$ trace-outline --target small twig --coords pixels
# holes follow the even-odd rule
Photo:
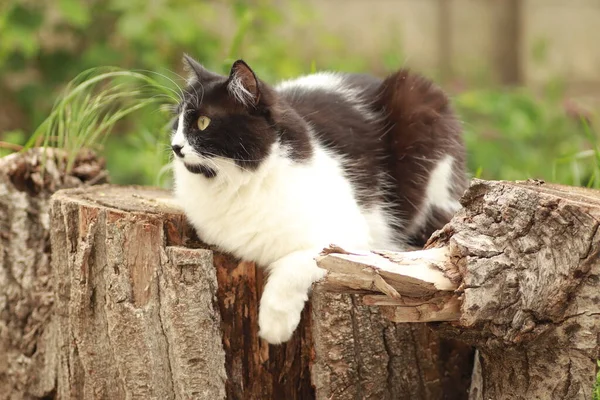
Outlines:
[[[23,146],[16,144],[3,141],[0,141],[0,148],[4,148],[15,151],[16,152],[21,151],[23,148]]]
[[[108,171],[102,170],[104,171],[99,172],[96,176],[89,180],[84,183],[84,186],[90,186],[94,185],[105,178],[106,178],[109,176]]]

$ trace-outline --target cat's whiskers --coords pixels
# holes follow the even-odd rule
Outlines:
[[[230,160],[209,152],[205,152],[204,154],[201,154],[195,151],[194,150],[193,154],[201,161],[193,164],[198,164],[211,163],[214,169],[226,175],[228,174],[224,169],[220,168],[218,164],[214,158],[218,158],[218,162],[233,166],[237,168],[246,173],[251,173],[251,171],[245,168]],[[231,182],[234,180],[229,177]],[[239,160],[242,161],[247,161],[245,160]]]
[[[230,157],[225,158],[213,153],[204,151],[204,154],[214,157],[219,157],[220,159],[221,160],[226,161],[233,160],[231,161],[250,162],[261,162],[267,158],[265,157],[258,159],[252,159],[248,158],[242,159]]]
[[[142,86],[141,89],[145,89],[149,88],[155,90],[158,88],[164,89],[164,90],[172,92],[176,97],[170,96],[169,94],[165,93],[159,93],[155,94],[149,98],[157,97],[161,97],[162,96],[167,97],[171,100],[173,104],[177,104],[181,101],[180,94],[176,91],[173,89],[163,85],[157,84],[148,84]]]
[[[178,101],[177,99],[170,95],[163,93],[159,94],[156,94],[148,98],[149,99],[162,98],[167,98],[174,102],[172,103],[177,103]]]
[[[164,145],[159,147],[159,150],[162,152],[169,154],[169,155],[173,156],[173,152],[171,146],[166,144]]]
[[[195,99],[198,105],[202,103],[204,95],[204,87],[201,81],[196,81],[200,86],[202,90],[202,94],[199,96],[197,91],[194,85],[190,85],[190,87],[194,90],[195,94]],[[182,81],[187,82],[187,79],[174,71],[167,69],[167,71],[180,78]]]
[[[226,164],[231,165],[247,173],[252,173],[249,170],[241,166],[236,163],[223,158],[219,158],[219,162],[222,162]],[[215,162],[212,160],[211,160],[211,161]]]
[[[167,68],[164,68],[166,71],[172,74],[176,77],[177,77],[183,81],[184,83],[187,82],[187,79],[181,75],[174,71]]]
[[[239,141],[241,147],[242,147],[248,156],[250,155],[250,154],[244,145],[242,140]]]
[[[378,140],[380,141],[397,125],[395,124],[389,124],[389,127],[385,129],[382,129],[382,133],[379,137]]]
[[[184,93],[180,86],[172,79],[170,78],[166,75],[155,71],[145,70],[143,70],[143,69],[139,71],[152,73],[154,74],[164,78],[171,82],[179,91],[179,96],[182,101],[184,97]],[[177,93],[178,92],[173,89],[163,85],[159,85],[166,89],[170,90],[177,94]]]
[[[200,87],[202,91],[200,99],[198,100],[198,104],[201,105],[203,100],[205,91],[204,86],[202,83],[203,82],[199,82]]]

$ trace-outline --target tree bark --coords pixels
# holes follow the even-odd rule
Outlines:
[[[59,343],[58,398],[118,398],[142,396],[146,398],[317,399],[403,399],[466,398],[472,363],[472,351],[469,347],[442,339],[424,325],[401,325],[387,321],[377,309],[362,305],[357,295],[316,293],[304,312],[301,325],[289,343],[271,347],[257,337],[258,306],[263,284],[262,270],[249,263],[236,260],[199,242],[181,212],[171,206],[168,193],[148,188],[125,188],[103,186],[91,189],[62,191],[53,197],[52,211],[54,270],[57,281]],[[201,394],[193,387],[206,389]]]
[[[318,399],[467,399],[473,362],[473,351],[471,347],[459,342],[442,338],[424,324],[398,324],[387,320],[377,308],[363,305],[359,295],[327,292],[317,288],[312,296],[313,318],[313,330],[316,358],[311,371]]]
[[[328,270],[328,274],[316,285],[323,291],[366,293],[378,292],[382,295],[365,294],[362,301],[368,305],[381,305],[385,316],[393,322],[413,322],[452,321],[460,319],[460,302],[455,292],[459,285],[446,276],[451,266],[446,248],[423,251],[419,250],[401,253],[383,252],[379,251],[360,254],[353,254],[343,249],[332,246],[324,251],[325,256],[318,257],[317,262],[320,267]]]
[[[179,247],[180,242],[185,240],[184,219],[178,212],[158,202],[166,196],[163,191],[147,189],[142,197],[129,189],[102,187],[93,189],[59,192],[52,199],[52,248],[57,304],[55,315],[57,321],[59,350],[58,399],[119,399],[123,398],[168,399],[219,399],[225,396],[225,358],[220,335],[220,317],[214,305],[217,286],[211,251]]]
[[[407,253],[374,252],[366,255],[329,249],[318,262],[331,272],[315,289],[298,331],[287,345],[269,346],[257,337],[257,312],[264,276],[252,263],[238,261],[199,242],[181,212],[173,206],[167,192],[155,189],[99,186],[57,192],[51,203],[51,221],[47,220],[48,195],[58,188],[103,180],[101,166],[90,156],[73,175],[61,176],[52,156],[43,179],[39,169],[40,153],[31,152],[25,162],[16,157],[0,160],[1,242],[0,313],[0,387],[3,398],[112,398],[351,399],[406,399],[466,398],[471,370],[472,349],[456,340],[479,348],[470,395],[471,399],[590,399],[600,343],[600,192],[531,182],[518,183],[475,181],[462,199],[464,208],[441,230],[435,233],[423,251]],[[452,321],[430,324],[399,324],[388,321]],[[48,230],[52,231],[52,263],[49,267]]]
[[[596,360],[600,357],[600,294],[598,287],[600,280],[600,191],[554,185],[533,181],[519,183],[475,181],[462,199],[463,207],[448,225],[430,240],[429,247],[449,247],[451,259],[461,275],[462,304],[460,322],[456,325],[442,324],[440,329],[444,334],[478,346],[482,385],[472,390],[471,399],[591,399],[597,370]]]
[[[317,259],[320,266],[328,270],[327,276],[315,286],[312,301],[314,312],[315,349],[317,355],[313,369],[314,382],[322,399],[466,399],[472,366],[473,351],[470,347],[456,341],[441,338],[424,324],[395,324],[391,322],[421,322],[459,319],[459,298],[453,294],[458,286],[444,275],[448,257],[445,251],[415,251],[402,254],[385,252],[353,254],[333,246]],[[366,305],[384,305],[378,309]],[[403,264],[398,268],[400,257]],[[346,294],[357,293],[365,296]]]
[[[99,160],[91,153],[82,153],[76,160],[72,171],[65,173],[63,168],[65,161],[64,154],[55,150],[34,149],[23,153],[16,153],[0,159],[0,399],[30,399],[53,398],[56,388],[56,359],[57,355],[55,337],[56,326],[51,322],[54,300],[54,286],[50,265],[49,204],[50,195],[59,189],[105,182],[106,178],[103,161]],[[45,173],[42,172],[41,162],[45,159]]]
[[[478,357],[470,393],[470,399],[590,399],[597,371],[596,362],[600,355],[600,294],[598,287],[600,272],[600,191],[544,184],[536,181],[516,183],[476,181],[461,199],[464,207],[442,230],[435,233],[422,252],[387,254],[384,260],[381,254],[354,255],[346,250],[336,249],[337,254],[329,254],[319,259],[319,265],[329,270],[327,277],[317,284],[317,288],[376,293],[364,297],[371,304],[383,304],[382,313],[393,320],[410,320],[416,316],[422,320],[452,320],[456,322],[436,324],[437,330],[447,337],[460,340],[478,347]],[[451,294],[452,287],[438,277],[440,271],[459,288]],[[385,281],[376,285],[372,275]],[[460,304],[458,314],[453,307]],[[344,271],[344,280],[338,277]],[[429,269],[435,273],[424,274]]]

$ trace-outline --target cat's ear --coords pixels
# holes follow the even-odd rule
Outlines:
[[[183,59],[184,69],[189,73],[188,80],[188,84],[192,83],[196,81],[205,82],[211,80],[218,79],[222,79],[223,77],[215,73],[210,71],[205,68],[198,62],[187,54],[184,54]]]
[[[230,74],[229,79],[227,83],[227,87],[230,93],[234,98],[245,106],[257,106],[260,99],[260,95],[259,82],[256,76],[250,67],[242,60],[238,60],[233,63]]]

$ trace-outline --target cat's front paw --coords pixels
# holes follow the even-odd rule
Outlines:
[[[306,298],[306,295],[286,295],[278,296],[274,294],[265,293],[261,299],[259,311],[259,336],[272,344],[279,344],[289,340],[299,323]]]

